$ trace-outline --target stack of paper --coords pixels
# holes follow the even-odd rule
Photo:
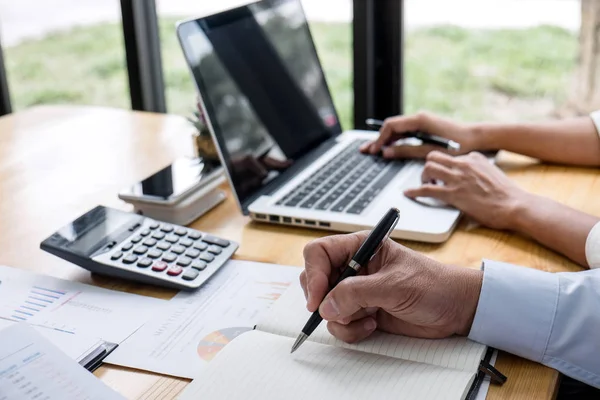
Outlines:
[[[163,300],[105,289],[37,274],[5,266],[0,266],[0,318],[16,322],[26,322],[32,325],[43,327],[66,334],[73,335],[77,334],[101,339],[119,344],[138,329],[167,303]]]
[[[120,400],[124,398],[106,386],[93,375],[63,353],[33,329],[25,324],[20,323],[0,331],[0,400]]]

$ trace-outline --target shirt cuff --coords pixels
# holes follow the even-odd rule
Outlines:
[[[484,260],[482,267],[484,271],[483,283],[473,324],[469,336],[471,340],[536,361],[541,362],[545,354],[552,328],[557,307],[559,292],[559,284],[558,277],[554,274],[533,269],[519,267],[509,264]]]
[[[586,240],[585,251],[586,259],[588,264],[590,268],[600,268],[600,221],[592,228],[588,235]]]
[[[590,115],[591,118],[595,125],[597,131],[600,136],[600,110],[597,111],[593,112]]]

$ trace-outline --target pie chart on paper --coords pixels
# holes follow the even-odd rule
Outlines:
[[[202,360],[211,361],[216,355],[222,349],[235,338],[245,332],[252,330],[252,328],[246,327],[234,327],[230,328],[225,328],[211,333],[206,336],[199,342],[197,350],[199,356]]]

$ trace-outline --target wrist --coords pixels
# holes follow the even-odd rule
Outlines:
[[[517,195],[512,208],[507,217],[508,229],[527,235],[529,234],[529,229],[534,222],[535,216],[535,210],[540,207],[540,202],[545,201],[544,198],[527,192],[523,192]]]
[[[475,123],[470,126],[470,130],[472,131],[474,150],[488,151],[495,150],[504,150],[503,139],[506,135],[505,134],[506,129],[501,124],[483,123]]]
[[[477,308],[478,303],[483,282],[483,271],[478,269],[464,268],[460,268],[460,278],[458,281],[459,285],[457,289],[461,295],[457,297],[461,300],[457,304],[460,310],[457,314],[458,315],[455,333],[462,336],[468,336],[472,326]]]

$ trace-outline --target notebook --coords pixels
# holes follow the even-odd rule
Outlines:
[[[437,340],[410,338],[376,331],[370,338],[356,344],[348,344],[334,338],[323,323],[294,354],[290,354],[291,347],[310,314],[305,307],[305,300],[301,289],[298,285],[290,288],[276,303],[254,330],[243,334],[235,339],[221,350],[184,393],[182,400],[195,398],[200,393],[203,398],[218,399],[233,399],[242,398],[250,400],[325,398],[365,399],[438,399],[461,400],[467,398],[478,374],[479,366],[487,351],[487,347],[462,337]]]

